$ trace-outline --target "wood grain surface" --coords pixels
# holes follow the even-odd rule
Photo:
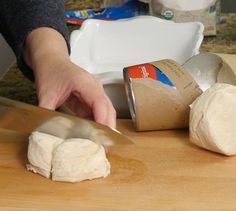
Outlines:
[[[133,145],[119,146],[112,147],[107,155],[111,163],[112,169],[111,175],[103,179],[99,179],[77,183],[68,183],[54,182],[43,177],[26,170],[25,165],[27,162],[27,155],[28,134],[1,129],[0,130],[0,210],[51,210],[153,210],[236,210],[236,157],[227,157],[214,153],[209,152],[196,147],[189,142],[188,131],[181,130],[171,131],[147,132],[135,133],[130,120],[118,120],[118,129],[130,138],[134,143]]]
[[[72,184],[68,183],[54,182],[43,177],[26,170],[27,156],[27,150],[29,131],[43,116],[32,111],[30,115],[22,113],[18,111],[22,104],[16,104],[6,113],[2,112],[0,124],[0,211],[25,210],[23,211],[33,210],[37,211],[46,210],[50,211],[57,210],[77,210],[100,210],[104,211],[117,210],[198,210],[236,210],[236,157],[227,157],[201,149],[193,145],[189,141],[188,130],[176,130],[148,132],[135,132],[130,120],[117,120],[119,130],[133,141],[133,145],[116,146],[111,148],[108,153],[108,158],[111,163],[112,169],[111,175],[106,178]],[[230,57],[224,55],[220,55],[226,60],[231,61],[235,66],[235,54]],[[14,115],[15,119],[8,121],[7,115]],[[19,132],[15,132],[9,129],[15,129]],[[19,117],[23,115],[23,120]]]

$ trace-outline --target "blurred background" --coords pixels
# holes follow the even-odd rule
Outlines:
[[[201,48],[201,52],[210,52],[223,53],[236,54],[236,0],[220,0],[220,6],[219,21],[217,27],[217,35],[213,36],[209,36],[205,37]],[[32,104],[37,104],[37,100],[35,88],[34,84],[22,75],[14,63],[7,72],[2,78],[0,76],[0,96],[9,98]],[[65,5],[66,11],[87,9],[90,8],[99,8],[107,6],[117,6],[122,4],[125,0],[87,0],[83,1],[77,0],[66,0]],[[12,62],[13,56],[11,52],[7,48],[6,44],[1,44],[2,40],[0,36],[0,42],[1,46],[0,57],[6,56],[9,58],[9,62],[5,57],[3,62],[0,59],[0,63],[5,69],[4,61],[6,62],[7,63]],[[80,26],[68,24],[69,30],[79,29]],[[148,2],[149,0],[144,0],[144,2]]]
[[[228,13],[232,12],[236,12],[236,1],[234,0],[222,0],[221,2],[222,12],[228,12]]]

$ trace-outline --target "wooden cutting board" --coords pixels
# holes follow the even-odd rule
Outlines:
[[[108,154],[108,158],[111,162],[112,170],[111,175],[106,178],[78,183],[68,183],[54,182],[26,170],[25,165],[27,162],[27,152],[28,134],[10,131],[5,129],[0,129],[0,210],[51,210],[123,210],[216,210],[236,210],[236,157],[226,157],[200,149],[189,143],[188,132],[184,130],[135,133],[130,120],[118,120],[118,129],[129,137],[135,143],[132,145],[118,146],[111,148]]]

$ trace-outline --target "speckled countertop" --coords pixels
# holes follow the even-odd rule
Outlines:
[[[6,97],[28,103],[33,104],[37,104],[37,100],[36,96],[35,85],[30,81],[24,77],[15,65],[8,71],[8,72],[0,82],[0,96]],[[228,14],[221,14],[221,18],[225,19],[225,23],[219,25],[218,32],[217,36],[211,37],[205,37],[201,49],[201,51],[224,53],[236,54],[236,13],[230,13]],[[92,8],[97,7],[101,4],[101,0],[88,0],[84,1],[68,0],[66,3],[66,8],[67,10],[87,8]],[[70,31],[76,27],[70,27]]]

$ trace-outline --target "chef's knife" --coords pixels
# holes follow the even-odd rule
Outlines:
[[[129,139],[116,130],[92,121],[87,120],[70,115],[59,112],[49,110],[35,106],[15,101],[0,97],[0,128],[3,128],[16,131],[23,133],[30,133],[33,131],[37,131],[42,132],[60,137],[65,139],[72,138],[86,138],[91,140],[97,143],[100,143],[106,146],[128,144],[132,143]]]

